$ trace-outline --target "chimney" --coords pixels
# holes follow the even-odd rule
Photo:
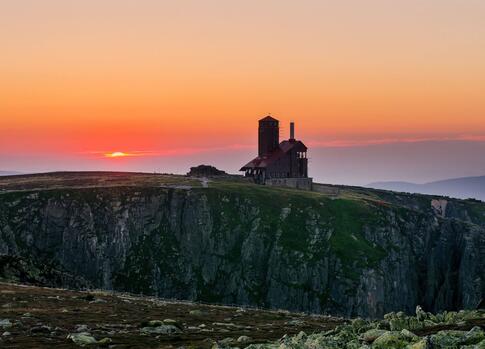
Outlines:
[[[295,139],[294,134],[294,122],[290,122],[290,140],[294,140]]]

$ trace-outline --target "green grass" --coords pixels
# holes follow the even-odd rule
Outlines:
[[[232,197],[237,196],[248,201],[248,205],[252,205],[260,211],[262,233],[270,235],[272,239],[277,239],[276,232],[280,232],[277,243],[289,253],[300,252],[309,260],[318,260],[328,251],[334,254],[341,260],[345,272],[351,277],[355,277],[355,273],[361,268],[375,266],[386,254],[382,248],[374,245],[365,238],[363,233],[365,228],[371,229],[379,223],[379,213],[380,207],[375,204],[382,201],[377,198],[360,194],[343,193],[337,197],[319,193],[283,188],[266,187],[242,183],[234,183],[216,182],[211,184],[212,191],[210,195],[215,206],[232,217],[232,223],[236,226],[241,223],[241,219],[233,201],[227,205],[219,204],[221,197]],[[313,226],[319,229],[324,229],[331,232],[330,239],[310,248],[313,232],[308,229]],[[281,214],[284,208],[292,210],[283,220]]]
[[[200,180],[182,175],[141,173],[119,172],[56,172],[52,173],[28,175],[0,178],[0,191],[40,190],[86,188],[98,187],[102,188],[122,186],[149,187],[172,186],[182,186],[201,187]]]
[[[360,201],[356,201],[340,199],[332,202],[329,208],[329,217],[333,217],[332,226],[334,232],[330,238],[331,250],[338,256],[342,263],[345,273],[353,278],[357,278],[358,274],[357,270],[366,267],[375,267],[380,260],[385,257],[386,253],[382,247],[375,246],[364,237],[364,228],[371,229],[379,226],[378,217],[378,209]]]

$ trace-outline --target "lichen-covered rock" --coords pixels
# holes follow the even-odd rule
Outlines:
[[[398,349],[405,348],[410,342],[403,336],[402,336],[400,332],[393,331],[389,331],[376,338],[372,345],[372,348],[379,349]]]
[[[230,348],[233,343],[235,342],[234,338],[228,337],[218,341],[217,345],[218,344],[220,348]]]
[[[164,319],[163,322],[163,324],[167,325],[171,325],[176,327],[181,328],[181,325],[178,323],[179,322],[173,319]]]
[[[141,332],[145,333],[158,334],[170,334],[181,333],[182,331],[177,327],[173,325],[158,325],[160,326],[155,326],[145,327],[141,328]]]
[[[98,344],[96,340],[90,333],[86,332],[82,332],[80,333],[73,333],[68,335],[67,338],[71,340],[76,344],[82,346]]]
[[[459,349],[485,349],[485,340],[482,341],[474,345],[470,345],[462,346],[463,347]]]
[[[435,346],[439,348],[457,348],[462,343],[467,332],[466,331],[450,330],[443,330],[431,336],[431,343]]]
[[[0,319],[0,328],[6,329],[9,328],[13,326],[12,322],[8,319]]]
[[[197,316],[203,316],[204,314],[201,310],[197,309],[193,310],[192,309],[189,313],[190,315]]]
[[[420,317],[407,316],[402,312],[397,313],[390,313],[385,315],[385,319],[388,323],[391,331],[400,331],[404,329],[413,330],[419,329],[425,327],[425,320],[421,319],[422,315],[420,312]]]
[[[408,346],[409,349],[431,349],[433,348],[429,338],[426,337]]]
[[[402,337],[409,341],[415,341],[419,340],[419,337],[407,329],[402,329],[400,333]]]
[[[252,339],[248,336],[243,335],[243,336],[238,337],[237,340],[238,343],[246,343],[250,341]]]
[[[112,343],[112,339],[107,337],[103,338],[101,340],[97,341],[97,345],[103,347],[109,346]]]
[[[469,345],[472,344],[476,344],[484,340],[485,340],[485,331],[481,328],[477,326],[475,326],[469,331],[465,334],[461,342],[461,344]]]
[[[366,330],[367,328],[368,322],[363,319],[359,317],[352,319],[351,323],[353,328],[356,333],[361,333],[361,332]]]
[[[378,338],[383,335],[390,332],[390,331],[378,329],[371,329],[364,333],[360,336],[360,339],[368,343],[372,343],[373,342]]]
[[[440,331],[425,337],[420,337],[406,328],[399,331],[391,331],[380,328],[382,321],[368,321],[360,319],[355,319],[346,324],[340,325],[333,329],[325,332],[308,335],[302,332],[294,336],[284,336],[279,343],[272,343],[262,346],[254,345],[248,347],[254,349],[321,349],[440,349],[478,349],[484,340],[484,331],[478,326],[474,327],[469,331],[447,330]],[[416,327],[416,323],[425,324],[431,318],[440,325],[450,325],[446,323],[446,314],[422,314],[415,316],[407,316],[402,313],[391,313],[385,315],[385,321],[391,321],[398,318],[406,320],[403,324],[410,324]],[[481,319],[485,314],[469,311],[459,311],[459,318],[468,318],[475,322]],[[470,325],[465,321],[464,326]]]
[[[163,325],[165,323],[161,320],[150,320],[146,323],[147,327],[155,327]]]
[[[417,305],[416,308],[416,317],[419,321],[423,321],[428,318],[426,311],[425,313],[420,305]]]

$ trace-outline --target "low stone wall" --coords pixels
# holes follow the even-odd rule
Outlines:
[[[266,179],[265,184],[269,186],[275,186],[288,187],[300,189],[305,190],[312,190],[312,178],[274,178],[270,179]]]
[[[317,183],[313,183],[312,190],[316,192],[322,193],[327,195],[331,195],[338,196],[340,193],[340,189],[336,186],[328,185]]]

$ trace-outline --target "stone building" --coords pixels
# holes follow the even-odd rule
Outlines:
[[[307,148],[303,142],[295,139],[294,126],[294,122],[290,123],[290,138],[279,143],[279,121],[269,115],[259,121],[258,134],[258,156],[242,167],[239,171],[244,171],[246,177],[252,177],[257,184],[286,186],[311,190],[312,186],[312,179],[308,177],[308,167]]]

